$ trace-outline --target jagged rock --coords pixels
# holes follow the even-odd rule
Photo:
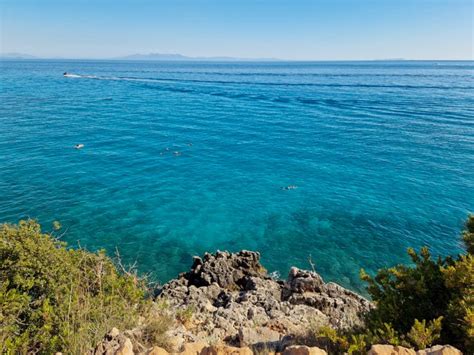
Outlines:
[[[341,329],[362,325],[363,321],[362,315],[372,307],[371,303],[362,297],[333,283],[325,283],[317,273],[291,268],[287,281],[277,280],[270,277],[260,263],[260,253],[248,251],[242,251],[238,253],[218,252],[214,254],[205,254],[203,258],[195,257],[190,271],[164,285],[158,297],[165,300],[175,309],[183,309],[191,306],[195,311],[192,317],[193,326],[188,326],[186,331],[193,333],[195,341],[211,338],[218,342],[222,341],[231,345],[252,344],[244,339],[256,328],[267,329],[272,335],[272,340],[285,335],[291,335],[311,326],[331,325],[336,328]],[[242,341],[241,329],[245,335]]]
[[[265,271],[259,262],[260,254],[248,251],[242,251],[236,254],[219,251],[213,255],[206,252],[203,259],[195,256],[191,271],[183,276],[188,280],[190,285],[201,286],[208,286],[216,282],[220,287],[228,289],[239,289],[246,276],[264,276]]]
[[[327,355],[326,351],[317,347],[313,347],[303,346],[294,345],[288,347],[283,351],[282,355]]]
[[[462,352],[460,351],[456,348],[452,346],[448,345],[434,345],[436,346],[422,350],[420,350],[415,354],[420,355],[462,355]]]
[[[387,345],[383,345],[377,344],[379,345],[372,345],[370,351],[369,349],[368,355],[415,355],[416,353],[413,349],[409,349],[404,347],[399,346]]]
[[[133,345],[130,339],[123,334],[116,328],[112,328],[112,329],[104,338],[90,353],[94,355],[134,355]]]
[[[297,293],[312,292],[321,292],[324,286],[324,282],[321,277],[321,276],[313,272],[308,271],[299,269],[293,266],[290,270],[287,281],[288,286],[291,292]]]

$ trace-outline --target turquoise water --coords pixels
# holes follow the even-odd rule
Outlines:
[[[117,247],[126,262],[137,262],[142,272],[150,272],[153,277],[163,282],[190,268],[191,256],[206,251],[251,249],[260,251],[266,268],[286,276],[289,266],[309,267],[309,256],[325,278],[359,290],[358,268],[363,267],[373,272],[380,267],[408,261],[404,250],[409,246],[429,245],[435,253],[457,253],[461,247],[458,236],[467,213],[474,210],[474,62],[405,62],[229,63],[81,61],[5,61],[1,64],[0,117],[0,221],[15,222],[24,217],[36,217],[48,231],[55,219],[62,223],[65,241],[91,249],[105,248],[112,254]],[[63,78],[64,70],[79,76]],[[284,190],[281,186],[296,185],[298,189]],[[79,151],[72,147],[80,143],[86,145]]]

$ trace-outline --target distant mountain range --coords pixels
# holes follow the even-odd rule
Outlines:
[[[134,54],[126,56],[114,58],[112,59],[125,60],[152,60],[161,61],[159,60],[168,61],[274,61],[279,59],[271,58],[249,58],[227,57],[223,56],[217,57],[192,57],[176,54],[148,53],[150,54]]]
[[[28,54],[20,53],[2,53],[1,55],[0,53],[0,58],[9,59],[39,59],[39,58]]]
[[[274,61],[279,59],[269,58],[244,58],[224,57],[226,56],[218,57],[191,57],[178,54],[148,53],[150,54],[134,54],[125,56],[109,58],[99,58],[106,60],[133,60],[156,61]],[[45,58],[37,57],[32,55],[21,53],[0,53],[0,59],[13,59],[17,60],[28,59],[67,59],[65,58]]]

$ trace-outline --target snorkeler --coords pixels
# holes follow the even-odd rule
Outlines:
[[[298,188],[298,186],[294,185],[288,185],[290,186],[281,187],[282,190],[293,190]]]

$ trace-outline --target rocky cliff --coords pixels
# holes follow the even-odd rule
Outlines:
[[[371,308],[371,303],[364,298],[334,283],[327,283],[316,273],[291,267],[287,280],[277,280],[271,277],[260,263],[260,254],[256,252],[242,251],[238,253],[219,252],[212,254],[205,254],[203,258],[195,257],[190,271],[182,274],[177,278],[164,285],[158,297],[159,300],[166,300],[174,309],[192,312],[192,321],[175,329],[172,335],[180,343],[197,341],[220,342],[240,346],[262,346],[280,349],[291,339],[310,327],[329,325],[334,328],[350,328],[363,324],[362,316]]]

